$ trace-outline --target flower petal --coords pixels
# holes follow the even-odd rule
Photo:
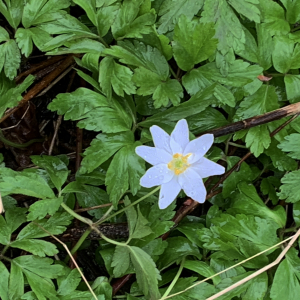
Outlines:
[[[181,186],[188,197],[190,197],[194,200],[201,203],[205,202],[207,192],[202,180],[202,178],[190,167],[183,173],[178,176],[178,181]]]
[[[167,164],[168,163],[172,160],[172,155],[165,151],[165,150],[153,147],[145,146],[137,146],[135,150],[136,154],[143,158],[144,160],[153,165],[155,165],[163,163]]]
[[[167,183],[162,184],[159,197],[159,204],[158,204],[160,209],[164,209],[170,205],[175,199],[179,193],[181,189],[181,187],[178,182],[177,178],[179,177],[175,176]]]
[[[178,153],[182,154],[183,153],[183,149],[171,136],[170,141],[170,145],[172,152],[171,152],[173,155],[177,153]]]
[[[167,167],[167,164],[158,164],[148,169],[146,173],[144,175],[140,180],[140,185],[147,188],[160,185],[169,182],[174,176],[174,172]]]
[[[171,153],[170,142],[170,136],[161,128],[155,125],[154,125],[150,127],[150,131],[152,136],[155,147],[158,148],[163,149],[168,152]]]
[[[173,138],[176,143],[179,144],[182,149],[181,154],[182,152],[188,144],[189,142],[189,131],[187,121],[184,119],[178,121],[174,129],[171,134],[171,139]]]
[[[194,155],[190,155],[189,162],[190,164],[194,163],[204,156],[209,149],[212,145],[214,140],[214,135],[212,134],[205,134],[200,137],[190,141],[184,150],[183,155],[186,155],[190,153]]]
[[[194,171],[198,173],[198,175],[202,178],[204,178],[215,175],[220,175],[225,173],[225,168],[222,166],[208,159],[203,157],[195,163],[190,166]]]

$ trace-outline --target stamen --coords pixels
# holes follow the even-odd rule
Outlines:
[[[190,153],[184,156],[181,154],[177,153],[173,155],[173,159],[168,163],[168,167],[171,171],[172,169],[176,175],[178,175],[184,172],[190,165],[188,162],[188,157],[192,154]]]

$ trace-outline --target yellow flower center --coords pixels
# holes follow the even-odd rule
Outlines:
[[[173,159],[168,163],[168,167],[171,171],[172,169],[176,175],[178,175],[184,172],[190,165],[188,162],[188,157],[192,154],[190,153],[184,156],[181,154],[177,153],[173,155]]]

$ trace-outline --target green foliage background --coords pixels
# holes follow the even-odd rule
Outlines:
[[[47,108],[64,116],[64,120],[78,121],[78,127],[99,133],[83,154],[84,158],[74,181],[69,182],[68,158],[64,156],[32,156],[32,162],[40,168],[15,171],[6,167],[1,157],[0,190],[6,211],[0,218],[0,296],[2,300],[34,299],[94,299],[83,282],[77,269],[71,270],[64,262],[52,260],[59,251],[56,244],[46,241],[44,237],[63,233],[74,217],[62,208],[74,209],[74,194],[82,208],[109,203],[118,211],[127,205],[126,212],[113,217],[109,221],[127,221],[129,225],[129,237],[127,241],[99,242],[98,252],[110,278],[100,277],[90,284],[99,299],[112,300],[111,280],[127,274],[135,274],[136,281],[127,288],[124,299],[158,299],[184,290],[196,282],[213,275],[270,247],[288,237],[300,224],[300,176],[298,168],[300,156],[300,122],[298,117],[272,138],[269,134],[287,120],[282,119],[217,138],[207,157],[215,161],[223,161],[229,171],[240,159],[248,148],[256,158],[245,162],[222,183],[222,192],[210,199],[202,215],[188,216],[174,229],[166,242],[156,238],[172,229],[176,203],[162,211],[158,209],[156,192],[136,206],[129,206],[132,202],[146,195],[149,191],[140,187],[139,180],[146,170],[145,162],[135,154],[135,147],[142,144],[152,145],[149,127],[155,124],[170,133],[178,120],[186,118],[193,136],[234,122],[266,113],[300,100],[300,2],[296,0],[72,0],[0,0],[0,12],[10,25],[9,29],[0,26],[0,117],[9,108],[16,106],[22,98],[21,94],[34,82],[31,75],[18,87],[14,83],[22,56],[29,57],[35,46],[47,55],[76,54],[77,74],[88,83],[88,88],[79,88],[70,93],[58,94]],[[299,245],[295,244],[280,264],[217,299],[267,300],[298,299],[300,292],[300,272]],[[282,248],[277,247],[171,299],[205,299],[244,278],[275,260]],[[28,209],[18,207],[11,194],[21,194],[38,198]],[[106,208],[89,211],[91,221],[81,220],[89,224],[112,212]],[[9,247],[25,250],[27,255],[9,258]],[[78,19],[71,14],[73,6],[82,8],[82,16]],[[241,148],[231,157],[228,151],[230,146]],[[258,75],[269,77],[270,81],[259,80]],[[117,204],[123,198],[124,204]]]

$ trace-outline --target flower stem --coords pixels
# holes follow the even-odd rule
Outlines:
[[[185,260],[185,256],[182,260],[178,271],[168,288],[160,300],[162,300],[166,298],[168,296],[175,285],[180,276],[184,266]]]
[[[62,201],[61,205],[66,211],[74,217],[82,222],[87,224],[87,225],[91,226],[93,223],[90,219],[86,218],[83,217],[78,214],[71,209],[64,203]]]
[[[134,202],[120,210],[113,214],[103,219],[102,218],[93,225],[98,225],[102,223],[111,218],[112,218],[128,209],[128,208],[133,206],[137,204],[143,200],[147,198],[156,192],[159,191],[160,187],[159,185],[158,187],[153,190],[144,196],[140,198]]]

